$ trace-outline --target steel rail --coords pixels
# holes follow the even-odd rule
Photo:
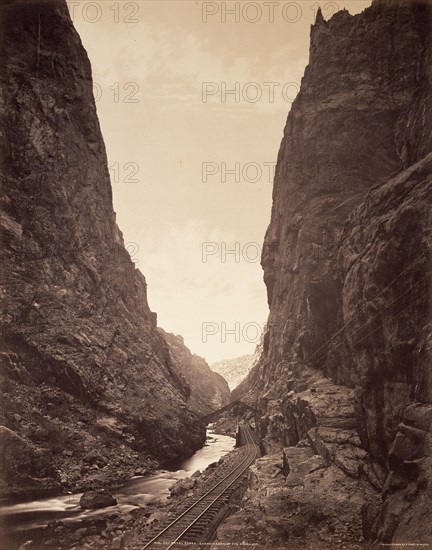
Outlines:
[[[171,542],[167,541],[166,550],[172,548],[202,517],[205,513],[209,511],[214,504],[223,497],[232,486],[247,470],[255,459],[258,453],[256,444],[253,437],[251,436],[249,427],[245,427],[244,431],[246,435],[246,444],[249,448],[245,458],[238,464],[233,467],[230,472],[183,512],[174,520],[141,548],[140,550],[146,550],[171,529],[178,524],[180,520],[184,519],[186,515],[193,511],[203,500],[210,496],[219,487],[240,469],[240,471],[229,484],[227,487],[223,488],[207,506],[202,511],[198,510],[198,515],[193,517],[187,527]],[[159,549],[161,546],[161,541],[158,545]]]

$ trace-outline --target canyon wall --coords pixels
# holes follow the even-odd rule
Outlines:
[[[116,224],[106,153],[93,99],[91,66],[63,0],[43,1],[16,1],[4,3],[1,8],[2,155],[1,237],[3,250],[1,279],[2,387],[1,419],[3,495],[22,498],[62,490],[93,486],[121,477],[190,455],[205,441],[205,427],[199,422],[197,414],[187,405],[190,388],[176,368],[165,339],[157,330],[156,315],[149,310],[145,278],[135,267],[124,246],[123,237]]]
[[[350,526],[360,520],[359,534],[370,541],[423,542],[430,540],[431,444],[432,397],[431,374],[431,170],[432,166],[431,55],[431,7],[426,1],[374,1],[371,7],[354,16],[342,9],[326,22],[319,11],[311,31],[310,60],[286,123],[275,175],[271,221],[266,234],[262,259],[270,313],[262,358],[234,394],[258,406],[261,416],[259,426],[268,454],[284,452],[279,473],[279,485],[288,491],[285,497],[303,507],[318,506],[324,515],[345,516],[352,503]],[[273,543],[295,537],[288,519],[286,531],[267,523],[262,529],[274,534]],[[255,480],[263,477],[257,466],[252,494],[264,488]],[[304,538],[313,547],[312,530]],[[355,548],[358,540],[345,539]],[[283,502],[278,510],[283,520]]]
[[[203,358],[194,354],[185,346],[183,338],[180,336],[165,332],[163,329],[159,329],[168,344],[170,352],[175,368],[176,372],[180,373],[186,384],[190,389],[190,394],[187,401],[189,407],[199,414],[203,416],[221,408],[229,403],[230,393],[228,384],[224,377],[212,370]]]

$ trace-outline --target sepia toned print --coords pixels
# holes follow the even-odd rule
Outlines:
[[[431,83],[432,4],[427,0],[264,1],[126,0],[5,0],[0,3],[1,34],[1,350],[1,550],[128,550],[198,548],[243,548],[293,550],[355,550],[404,547],[427,548],[432,545],[431,473],[432,469],[431,286],[432,116]]]

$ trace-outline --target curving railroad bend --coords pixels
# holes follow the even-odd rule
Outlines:
[[[209,490],[201,496],[171,522],[150,539],[140,550],[154,549],[167,550],[175,547],[184,549],[188,546],[187,542],[203,542],[202,537],[206,529],[215,516],[226,504],[230,497],[236,490],[244,479],[247,471],[259,454],[259,448],[254,434],[249,426],[245,425],[239,427],[245,438],[247,451],[243,459],[232,467],[230,471]]]

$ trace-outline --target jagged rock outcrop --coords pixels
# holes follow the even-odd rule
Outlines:
[[[41,1],[15,1],[3,3],[1,11],[2,121],[2,157],[1,236],[3,249],[2,266],[2,421],[4,428],[3,473],[6,477],[3,494],[28,495],[45,490],[58,491],[61,486],[72,488],[86,476],[94,485],[101,476],[126,474],[134,464],[149,466],[189,455],[205,441],[205,430],[187,404],[189,389],[176,372],[167,344],[156,328],[156,315],[148,309],[145,277],[136,269],[124,247],[122,235],[116,224],[106,154],[94,104],[90,63],[63,0]],[[81,460],[94,447],[110,457],[105,466],[87,464]]]
[[[187,402],[189,407],[201,415],[205,415],[214,411],[224,406],[229,403],[230,392],[228,384],[224,377],[212,370],[203,358],[194,354],[185,346],[183,338],[180,336],[165,332],[163,329],[159,329],[168,344],[171,357],[176,371],[190,389],[189,396]]]
[[[431,422],[432,416],[431,365],[431,236],[432,103],[431,98],[431,7],[426,1],[404,0],[393,2],[376,0],[364,13],[353,16],[343,9],[326,22],[319,11],[311,32],[310,60],[298,95],[289,114],[279,154],[274,185],[271,222],[266,235],[262,260],[270,310],[262,357],[240,390],[261,409],[260,430],[269,452],[276,453],[281,447],[306,445],[349,480],[356,479],[364,496],[362,513],[364,536],[372,541],[425,543],[431,536],[431,513],[427,504],[431,489]],[[324,489],[316,493],[316,503],[325,508]],[[298,467],[296,454],[287,459],[290,469]]]
[[[210,368],[221,375],[226,379],[231,390],[237,387],[245,378],[253,366],[253,355],[244,355],[233,359],[222,360],[212,364]]]

